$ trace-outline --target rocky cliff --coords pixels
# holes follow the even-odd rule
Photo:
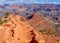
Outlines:
[[[24,17],[17,15],[9,14],[8,18],[4,19],[8,21],[7,22],[2,24],[0,27],[0,43],[60,43],[60,38],[58,37],[53,36],[49,35],[43,34],[40,32],[39,32],[36,30],[31,26],[30,25]]]

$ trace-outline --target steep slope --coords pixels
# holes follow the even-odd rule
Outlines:
[[[24,17],[17,15],[12,15],[10,13],[7,19],[6,18],[7,22],[7,23],[2,24],[0,28],[1,32],[0,30],[0,37],[1,35],[0,39],[0,43],[60,43],[60,38],[58,37],[46,35],[41,33],[36,30],[31,26],[30,25],[26,20]],[[1,34],[2,33],[4,34]]]
[[[4,24],[3,23],[1,27],[3,28],[0,30],[3,31],[3,32],[0,33],[3,33],[4,36],[1,35],[2,36],[2,38],[0,37],[1,40],[0,41],[1,43],[38,43],[38,42],[40,43],[40,40],[42,38],[43,41],[45,40],[43,40],[44,39],[41,34],[41,36],[39,32],[37,32],[33,29],[33,27],[30,26],[27,21],[25,21],[25,19],[22,17],[18,15],[15,15],[15,16],[14,15],[9,15],[9,18],[8,18],[9,20],[7,21],[7,23],[4,23]],[[4,31],[3,30],[4,30]],[[4,33],[3,32],[4,32]],[[39,33],[39,34],[38,33]],[[39,37],[38,36],[39,36]],[[2,41],[2,42],[1,41]],[[45,42],[44,43],[45,43]]]
[[[45,20],[46,19],[39,14],[41,13],[35,12],[33,17],[31,18],[33,19],[28,20],[32,27],[33,27],[39,31],[40,30],[44,30],[50,33],[55,33],[55,35],[58,35],[58,33],[55,29],[55,25],[53,24],[49,21]]]

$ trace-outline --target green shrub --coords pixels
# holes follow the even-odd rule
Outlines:
[[[0,25],[4,24],[2,23],[7,23],[7,20],[4,20],[0,19]]]
[[[41,34],[46,34],[46,31],[44,30],[39,30],[39,32],[43,33]]]
[[[5,18],[7,18],[9,14],[12,14],[10,12],[6,12]]]
[[[53,35],[56,33],[52,30],[50,29],[46,30],[39,30],[39,32],[43,33],[41,34]]]

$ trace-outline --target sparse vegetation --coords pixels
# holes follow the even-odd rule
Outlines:
[[[10,13],[11,12],[6,12],[6,14],[5,18],[7,18]]]
[[[4,20],[0,19],[0,25],[4,24],[2,23],[7,23],[7,20]]]
[[[3,23],[7,23],[7,20],[3,20]]]
[[[0,25],[4,24],[3,23],[0,17]]]
[[[43,33],[41,34],[53,35],[56,33],[52,30],[50,29],[46,30],[39,30],[39,32]]]
[[[44,30],[39,30],[39,32],[43,33],[41,34],[46,34],[46,31]]]

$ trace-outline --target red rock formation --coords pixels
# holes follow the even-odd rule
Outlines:
[[[51,37],[50,35],[48,38],[48,35],[45,35],[39,32],[32,27],[30,25],[26,20],[24,17],[17,15],[9,15],[8,19],[9,19],[7,22],[7,23],[2,24],[1,28],[0,29],[1,29],[0,34],[0,43],[47,43],[45,42],[50,43],[51,40],[52,42],[54,43],[57,42],[55,43],[60,43],[60,38],[56,37],[56,38],[53,36]],[[53,39],[57,39],[59,40],[52,40]],[[22,19],[21,20],[21,18],[22,18]],[[1,34],[2,33],[4,34]],[[48,40],[48,41],[47,42],[47,40]]]
[[[56,33],[56,36],[58,34],[55,29],[54,24],[53,24],[50,22],[45,20],[44,17],[43,17],[39,14],[41,13],[35,12],[33,17],[31,17],[33,18],[28,21],[31,25],[33,27],[38,30],[42,30],[41,29],[48,31],[52,30],[52,31]]]

